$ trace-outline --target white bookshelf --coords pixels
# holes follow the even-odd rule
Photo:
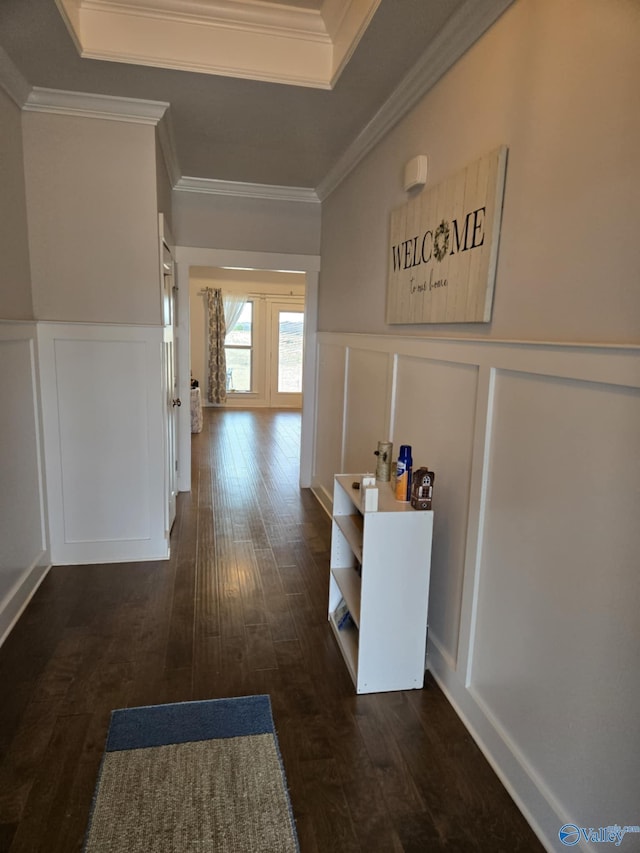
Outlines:
[[[376,483],[379,490],[378,511],[362,512],[362,490],[352,488],[354,482],[360,482],[361,474],[345,474],[334,477],[329,603],[329,621],[358,693],[367,693],[422,688],[424,679],[433,512],[414,510],[409,503],[398,502],[389,483]],[[354,624],[338,630],[333,614],[344,597]]]

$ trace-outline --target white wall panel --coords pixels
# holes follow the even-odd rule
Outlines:
[[[56,366],[62,481],[64,500],[64,537],[66,543],[148,538],[150,534],[149,482],[145,475],[150,463],[147,441],[148,429],[145,364],[145,343],[140,341],[55,340],[54,357]],[[111,498],[120,491],[128,500],[115,501]]]
[[[165,499],[161,328],[42,324],[39,329],[50,514],[52,559],[54,563],[83,563],[166,558]]]
[[[640,581],[637,558],[640,553],[640,497],[640,392],[635,389],[501,371],[496,376],[478,606],[471,687],[538,776],[552,780],[549,787],[568,813],[585,821],[597,819],[580,812],[580,803],[593,794],[593,766],[597,766],[598,807],[602,815],[619,815],[623,824],[637,806],[640,776],[637,750],[629,748],[637,733],[638,682]]]
[[[431,359],[399,356],[397,368],[394,439],[395,455],[400,444],[411,444],[414,469],[426,466],[435,472],[434,505],[434,526],[429,613],[430,642],[436,641],[454,669],[457,660],[468,513],[478,371],[478,366]]]
[[[376,472],[377,458],[374,454],[379,441],[388,441],[391,379],[391,359],[387,354],[371,350],[350,348],[348,352],[348,368],[346,406],[344,472]]]
[[[317,364],[317,406],[318,418],[315,433],[314,474],[314,487],[326,496],[332,495],[334,474],[342,472],[345,377],[345,367],[346,349],[342,346],[320,345],[318,349]]]
[[[0,408],[0,641],[4,638],[43,576],[48,565],[39,412],[35,360],[35,324],[0,324],[0,398],[3,402]]]
[[[640,656],[640,575],[637,568],[640,549],[640,348],[431,339],[321,332],[318,337],[323,361],[319,371],[322,405],[318,407],[316,469],[329,479],[335,469],[343,411],[343,353],[357,354],[345,390],[349,447],[369,452],[369,417],[385,419],[377,407],[367,408],[375,369],[395,359],[395,383],[387,402],[394,444],[411,443],[415,466],[428,465],[436,472],[428,666],[548,850],[559,850],[558,830],[567,821],[582,825],[636,824],[637,794],[640,789],[636,718],[640,700],[637,661]]]

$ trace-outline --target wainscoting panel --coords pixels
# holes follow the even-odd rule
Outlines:
[[[345,373],[346,347],[320,343],[317,354],[317,404],[325,413],[331,413],[331,416],[323,419],[321,428],[314,428],[313,489],[319,500],[329,511],[333,493],[333,474],[342,471],[343,455]]]
[[[637,753],[622,734],[637,731],[637,687],[640,534],[639,519],[640,447],[640,392],[636,389],[500,370],[496,377],[480,580],[471,682],[472,692],[507,738],[518,744],[524,760],[535,776],[548,780],[553,798],[572,814],[593,786],[593,766],[598,767],[599,808],[603,814],[631,813],[636,806],[640,780]]]
[[[3,401],[0,412],[0,643],[4,639],[46,573],[49,564],[47,543],[39,403],[36,367],[35,323],[0,323],[0,397]]]
[[[41,324],[39,329],[51,534],[51,547],[53,563],[92,563],[164,558],[169,553],[165,525],[165,496],[161,328],[141,327]]]
[[[320,362],[316,436],[329,432],[337,443],[336,426],[347,416],[349,449],[371,444],[370,421],[391,423],[395,452],[400,443],[413,444],[414,466],[429,465],[435,472],[434,509],[435,515],[427,665],[549,852],[559,849],[558,831],[566,822],[580,826],[635,825],[640,774],[637,758],[637,709],[640,705],[637,661],[640,654],[640,574],[637,567],[640,543],[640,348],[419,338],[319,332],[320,352],[346,353],[359,361],[344,386],[339,358]],[[386,413],[367,406],[365,382],[388,361],[396,365]],[[316,444],[316,486],[328,496],[339,453],[326,454],[326,439]],[[583,848],[594,852],[598,845],[584,843]]]
[[[348,367],[345,428],[345,443],[344,468],[346,472],[374,472],[377,464],[377,458],[374,454],[379,441],[389,441],[389,397],[391,386],[392,361],[388,354],[366,349],[350,348],[348,352]]]
[[[411,444],[414,468],[426,466],[436,473],[434,495],[437,508],[434,519],[429,617],[430,642],[437,643],[452,669],[456,668],[464,570],[472,453],[478,376],[478,366],[404,356],[398,356],[394,418],[394,451],[396,455],[400,444]]]

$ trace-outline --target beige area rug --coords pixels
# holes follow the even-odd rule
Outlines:
[[[84,849],[86,853],[255,853],[297,853],[299,849],[268,696],[252,696],[236,698],[118,710],[113,712]]]

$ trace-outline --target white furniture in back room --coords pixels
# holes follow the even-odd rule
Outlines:
[[[378,510],[363,512],[363,490],[352,487],[362,479],[360,474],[335,475],[334,483],[329,602],[329,621],[358,693],[367,693],[422,688],[424,679],[427,630],[427,617],[433,524],[433,511],[417,511],[409,503],[397,502],[390,483],[378,482]],[[353,620],[340,629],[335,612],[343,598]]]
[[[191,388],[190,395],[190,411],[191,433],[201,433],[203,426],[203,418],[201,396],[201,392],[199,387]]]

